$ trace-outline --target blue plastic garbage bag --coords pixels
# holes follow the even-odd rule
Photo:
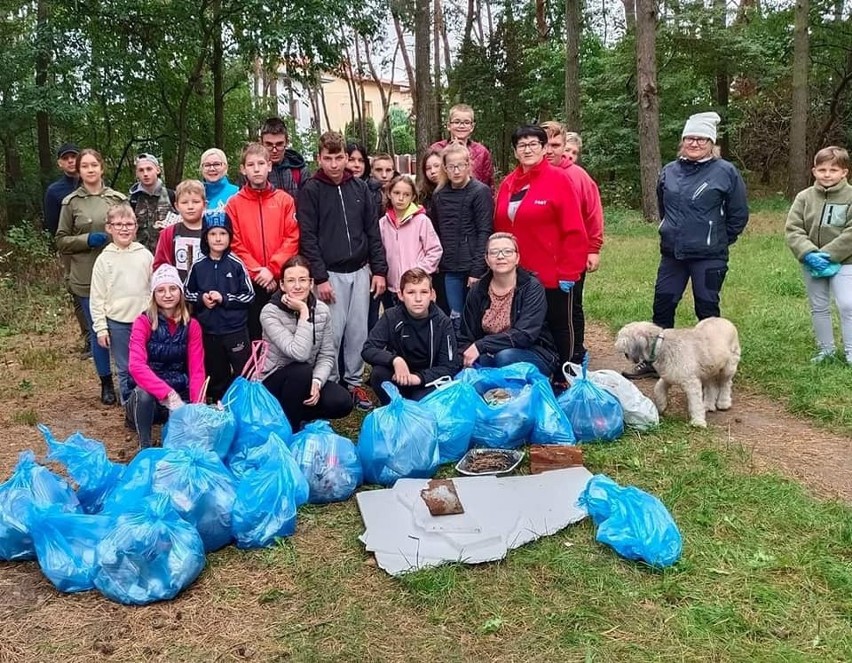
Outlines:
[[[588,353],[583,365],[582,375],[574,380],[570,387],[558,397],[558,402],[571,424],[576,440],[580,442],[587,442],[597,440],[611,441],[620,437],[624,430],[624,413],[620,402],[614,395],[593,383],[587,376]]]
[[[96,551],[95,587],[109,599],[123,604],[140,605],[173,598],[194,581],[204,568],[205,562],[203,543],[195,527],[186,521],[175,511],[166,495],[157,495],[144,499],[129,511],[117,517],[113,528],[99,544]]]
[[[119,514],[126,510],[136,507],[147,497],[153,493],[152,484],[157,463],[167,455],[175,453],[175,450],[169,450],[151,447],[140,450],[127,466],[119,479],[105,497],[102,512],[106,513]]]
[[[36,510],[32,520],[32,534],[38,563],[45,576],[59,591],[69,593],[94,590],[95,558],[96,549],[99,544],[113,528],[115,521],[111,516],[63,512],[61,509],[52,508],[45,510]]]
[[[48,448],[47,461],[56,462],[64,466],[68,474],[77,485],[77,496],[85,512],[96,513],[102,509],[105,497],[120,478],[125,468],[123,464],[116,463],[109,460],[103,443],[86,437],[80,432],[76,432],[62,442],[56,440],[47,426],[39,424],[38,428],[44,438]]]
[[[31,517],[34,509],[44,509],[52,506],[67,512],[80,512],[81,508],[77,496],[66,482],[46,468],[36,463],[34,452],[26,451],[20,454],[18,462],[10,478],[0,486],[0,560],[11,561],[32,560],[36,558],[31,532]]]
[[[534,393],[533,397],[536,407],[533,427],[529,439],[531,444],[550,444],[573,445],[576,441],[570,421],[558,403],[550,384],[545,381],[537,381],[532,386]]]
[[[309,503],[326,503],[347,500],[361,483],[363,474],[361,464],[352,441],[335,433],[328,421],[318,420],[306,424],[303,429],[294,435],[291,444],[290,450],[295,460],[306,478],[310,488]]]
[[[155,463],[151,486],[153,492],[167,495],[176,511],[186,520],[195,526],[201,537],[206,552],[218,550],[231,542],[231,515],[235,498],[235,480],[216,453],[199,447],[189,447],[171,450]]]
[[[255,548],[268,546],[280,537],[293,535],[296,527],[297,507],[307,502],[309,495],[309,484],[283,440],[275,434],[271,434],[262,450],[265,463],[255,468],[245,467],[237,486],[236,497],[232,513],[232,532],[238,548]]]
[[[292,429],[279,403],[264,386],[261,382],[248,380],[242,377],[237,377],[224,395],[222,401],[226,408],[232,412],[236,422],[236,435],[227,461],[230,466],[232,458],[239,458],[247,449],[265,444],[271,433],[276,434],[285,444],[289,444],[292,434]]]
[[[396,386],[389,382],[383,382],[382,387],[391,399],[390,403],[369,413],[362,423],[357,450],[364,472],[365,483],[370,483],[391,486],[400,478],[429,478],[435,475],[440,460],[437,436],[437,423],[431,411],[418,402],[405,399],[401,396]]]
[[[436,419],[438,445],[441,464],[458,461],[469,449],[476,422],[476,413],[483,403],[472,384],[455,380],[441,386],[418,402],[430,411]]]
[[[163,448],[199,447],[214,452],[223,460],[228,456],[236,434],[237,426],[234,416],[229,410],[202,404],[187,404],[171,413],[163,433]]]
[[[655,567],[665,567],[674,564],[680,557],[682,550],[682,537],[670,513],[659,499],[633,486],[621,487],[606,475],[594,475],[579,498],[580,505],[586,507],[592,519],[598,527],[596,540],[612,547],[620,556],[633,560],[642,560]]]

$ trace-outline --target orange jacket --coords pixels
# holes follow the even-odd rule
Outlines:
[[[285,192],[268,186],[265,190],[256,190],[244,185],[238,193],[230,198],[225,209],[232,225],[233,234],[231,249],[244,263],[253,280],[264,266],[271,271],[276,280],[280,277],[282,265],[291,257],[298,253],[300,232],[295,217],[295,204],[293,198]]]

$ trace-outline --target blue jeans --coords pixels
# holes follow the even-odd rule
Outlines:
[[[453,324],[456,334],[460,332],[461,317],[463,313],[468,290],[467,286],[468,274],[463,272],[445,272],[443,276],[443,283],[448,310],[448,314]]]
[[[132,323],[124,323],[115,321],[108,318],[107,322],[110,341],[110,351],[115,364],[118,377],[120,404],[125,405],[135,385],[130,376],[128,368],[129,362],[129,346]]]
[[[521,362],[527,362],[533,364],[546,377],[550,378],[553,372],[553,366],[548,364],[539,354],[532,350],[524,349],[511,348],[500,351],[494,355],[480,355],[477,361],[481,367],[489,367],[500,368]]]
[[[98,344],[96,335],[94,331],[89,302],[90,297],[78,297],[82,311],[89,329],[89,334],[90,346],[94,363],[96,368],[97,374],[102,377],[111,375],[110,352]]]

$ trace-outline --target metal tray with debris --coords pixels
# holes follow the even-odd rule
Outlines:
[[[476,448],[468,451],[465,455],[456,465],[456,469],[459,473],[470,476],[502,475],[510,473],[516,469],[524,458],[523,451],[496,449]]]

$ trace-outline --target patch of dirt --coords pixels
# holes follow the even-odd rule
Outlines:
[[[742,386],[734,379],[733,406],[728,412],[707,413],[708,426],[725,431],[731,441],[750,451],[753,462],[758,469],[777,471],[800,482],[814,495],[823,498],[836,499],[852,504],[852,438],[834,434],[787,412],[783,404],[753,390]],[[630,363],[614,349],[612,335],[600,325],[586,325],[586,345],[591,350],[591,369],[608,368],[620,371],[631,367]],[[685,399],[679,389],[671,389],[670,402],[664,417],[687,418]],[[655,380],[645,379],[634,382],[646,395],[651,396]]]

